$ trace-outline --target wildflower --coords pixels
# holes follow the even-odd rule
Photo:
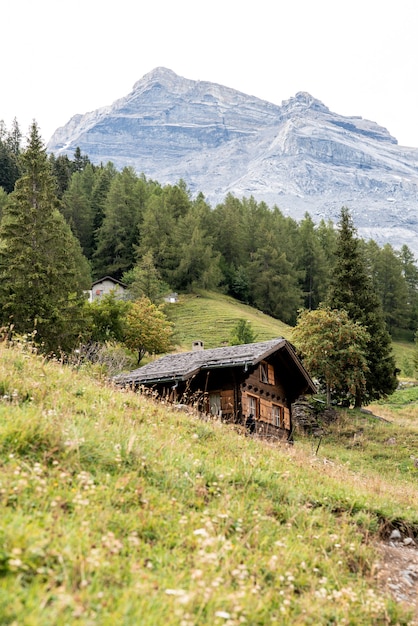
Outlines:
[[[214,616],[225,619],[230,619],[231,617],[230,613],[229,613],[225,611],[216,611]]]
[[[184,596],[186,593],[186,591],[182,589],[166,589],[165,592],[167,595],[178,596]]]

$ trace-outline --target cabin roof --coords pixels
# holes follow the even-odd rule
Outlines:
[[[231,367],[246,367],[253,366],[277,351],[284,349],[290,359],[298,368],[307,381],[308,387],[315,392],[315,387],[307,372],[303,367],[290,343],[280,337],[268,341],[218,348],[192,351],[167,355],[142,367],[115,378],[114,382],[119,385],[139,384],[148,384],[186,380],[200,371]]]
[[[101,283],[105,281],[110,281],[114,283],[116,286],[116,284],[121,286],[122,287],[127,288],[127,284],[126,284],[121,281],[110,276],[105,276],[97,280],[92,283],[92,288],[96,285]]]

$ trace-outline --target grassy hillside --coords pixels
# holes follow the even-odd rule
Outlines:
[[[207,292],[203,291],[195,294],[181,295],[178,303],[167,305],[166,312],[169,318],[175,325],[175,342],[184,350],[190,350],[193,341],[198,339],[203,341],[206,348],[210,348],[228,345],[232,331],[237,322],[241,318],[248,320],[257,336],[257,340],[261,341],[281,336],[289,338],[291,327],[267,315],[228,296],[215,292]]]
[[[241,318],[249,321],[259,341],[266,340],[281,336],[291,340],[292,327],[234,299],[216,292],[207,292],[203,291],[196,294],[181,295],[178,303],[167,305],[166,312],[169,318],[175,325],[175,342],[180,350],[190,350],[193,341],[199,339],[203,341],[206,348],[211,348],[229,344],[232,331],[237,322]],[[393,341],[393,347],[397,365],[401,372],[401,376],[410,378],[410,372],[406,371],[411,367],[415,343],[403,341]]]
[[[54,625],[151,626],[252,625],[409,624],[408,613],[377,588],[374,565],[379,557],[375,541],[395,527],[411,535],[417,534],[416,484],[418,473],[410,460],[407,471],[393,468],[390,446],[379,461],[379,477],[373,467],[372,452],[367,446],[376,435],[371,417],[348,412],[314,456],[312,441],[298,439],[293,447],[275,446],[244,436],[237,428],[203,420],[131,392],[123,392],[96,381],[88,371],[75,371],[59,363],[48,362],[19,348],[8,349],[0,343],[0,624],[48,626]],[[402,408],[378,407],[394,420],[394,424],[378,423],[385,437],[417,438],[417,428],[411,415]],[[355,430],[363,433],[363,446],[354,446],[354,432],[348,433],[352,415],[357,416]],[[357,457],[338,457],[349,447]],[[407,458],[411,449],[404,446],[402,454]]]

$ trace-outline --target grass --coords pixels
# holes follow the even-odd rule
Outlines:
[[[198,339],[203,341],[206,348],[213,348],[229,344],[233,329],[239,319],[244,319],[249,321],[255,333],[257,342],[281,336],[291,341],[292,337],[292,327],[230,297],[216,292],[201,291],[193,294],[181,294],[177,304],[167,304],[165,310],[169,318],[175,324],[175,335],[174,339],[177,349],[181,351],[191,350],[192,342]],[[397,366],[401,372],[401,376],[405,378],[411,378],[413,374],[413,356],[416,344],[402,340],[394,340],[393,345],[393,350]]]
[[[257,336],[257,342],[281,336],[288,338],[291,333],[291,327],[263,313],[228,296],[213,292],[202,292],[192,294],[180,295],[178,303],[167,305],[165,310],[169,318],[175,325],[175,341],[181,350],[190,350],[193,342],[198,339],[203,341],[206,348],[212,348],[224,345],[229,345],[230,338],[234,327],[240,318],[248,320]]]
[[[414,420],[397,405],[393,418],[408,423],[403,451],[380,445],[399,428],[359,414],[353,419],[346,412],[314,456],[309,439],[297,439],[295,446],[274,446],[245,436],[234,427],[202,419],[131,392],[123,392],[95,379],[89,371],[76,371],[57,362],[47,362],[18,346],[9,350],[3,343],[0,347],[0,606],[0,624],[45,626],[82,624],[155,626],[250,625],[409,624],[408,614],[377,588],[373,574],[377,555],[373,543],[395,526],[411,535],[418,534],[418,515],[415,507],[417,472],[390,471],[391,464],[409,456],[408,437],[417,435]],[[347,447],[361,426],[364,445]],[[379,408],[392,415],[391,405]],[[342,457],[347,448],[356,456]],[[380,449],[379,468],[373,466]]]

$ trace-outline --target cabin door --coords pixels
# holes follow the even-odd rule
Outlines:
[[[221,416],[221,397],[220,393],[210,393],[209,396],[209,411],[211,415],[216,416]]]

